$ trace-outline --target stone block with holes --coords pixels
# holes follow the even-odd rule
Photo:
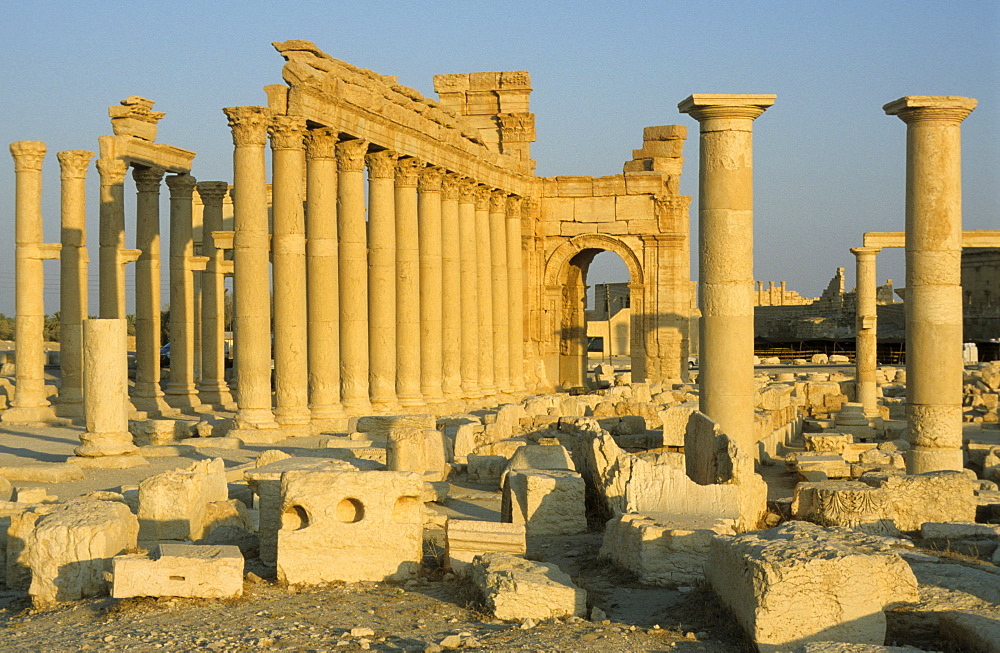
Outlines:
[[[112,597],[119,598],[144,596],[151,597],[228,598],[242,596],[244,559],[237,546],[223,545],[196,545],[176,543],[160,543],[153,555],[131,554],[117,556],[112,560],[113,570]]]
[[[277,534],[277,574],[280,583],[305,585],[336,581],[355,582],[405,578],[417,573],[422,558],[423,514],[422,492],[424,476],[415,472],[294,470],[285,472],[281,478],[281,527]]]

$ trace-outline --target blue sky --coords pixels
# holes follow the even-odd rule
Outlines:
[[[295,38],[308,39],[333,56],[390,75],[432,97],[433,74],[526,68],[531,73],[538,140],[532,147],[538,174],[618,174],[647,125],[687,124],[690,134],[681,191],[697,198],[697,124],[675,105],[691,93],[777,93],[777,103],[755,122],[755,277],[784,281],[804,295],[817,296],[838,267],[847,267],[848,285],[853,285],[853,258],[847,249],[860,244],[863,231],[903,230],[905,127],[897,118],[885,116],[880,106],[905,94],[962,95],[978,98],[980,107],[963,123],[964,226],[1000,229],[1000,4],[994,0],[842,2],[476,2],[243,2],[215,1],[130,2],[78,0],[59,2],[6,3],[0,34],[5,50],[0,76],[4,99],[0,141],[43,140],[48,144],[44,200],[47,239],[58,240],[58,149],[96,149],[96,136],[110,132],[106,108],[131,94],[152,98],[167,115],[160,124],[159,141],[198,151],[193,175],[203,180],[230,180],[232,145],[221,106],[265,103],[262,86],[280,82],[281,60],[269,42]],[[0,312],[13,313],[13,165],[0,162]],[[881,255],[879,275],[903,286],[902,252]],[[96,276],[96,170],[89,186],[91,272]],[[56,293],[49,293],[46,311],[57,311]],[[58,288],[54,267],[49,265],[49,289]],[[692,235],[697,234],[697,201],[692,206]],[[604,280],[597,269],[590,282]]]

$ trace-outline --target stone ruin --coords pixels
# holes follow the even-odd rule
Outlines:
[[[0,469],[0,558],[7,590],[28,593],[38,608],[96,595],[231,598],[243,593],[244,560],[256,560],[286,585],[405,580],[421,573],[430,558],[474,586],[485,609],[501,620],[601,617],[606,613],[571,576],[533,551],[542,540],[603,532],[599,558],[655,587],[707,585],[760,651],[885,650],[888,621],[928,612],[915,547],[961,546],[1000,563],[1000,433],[997,428],[1000,362],[962,367],[957,260],[962,245],[961,214],[927,208],[957,205],[958,125],[976,105],[968,98],[908,96],[884,107],[907,122],[907,369],[879,368],[875,359],[875,246],[857,247],[857,372],[754,373],[753,342],[752,122],[776,101],[774,95],[691,95],[677,107],[700,123],[700,364],[696,380],[687,367],[691,302],[687,197],[678,194],[685,126],[651,126],[619,176],[536,178],[529,145],[535,140],[529,75],[521,71],[436,76],[434,101],[388,77],[333,59],[305,40],[274,44],[285,60],[284,84],[265,87],[268,105],[225,108],[234,143],[233,185],[192,178],[194,152],[157,143],[153,101],[132,96],[110,110],[114,135],[100,137],[100,317],[87,319],[84,179],[93,152],[61,151],[63,241],[41,242],[41,142],[12,143],[16,174],[17,335],[13,384],[4,380],[3,428],[80,428],[80,445],[64,464],[28,462]],[[627,378],[611,368],[588,380],[582,302],[589,262],[602,249],[620,254],[630,272],[632,363]],[[41,341],[43,258],[60,258],[62,327],[59,392],[46,383]],[[161,379],[158,188],[169,171],[170,376]],[[154,457],[177,463],[138,482],[65,499],[47,493],[46,485],[77,481],[98,470],[147,468]],[[136,336],[133,378],[126,348],[124,265],[136,268]],[[234,372],[226,378],[222,294],[229,275],[234,292]],[[124,180],[131,167],[136,189],[136,249],[125,249]],[[941,633],[970,642],[999,622],[993,617],[968,628],[962,618],[940,620]],[[456,508],[471,497],[494,502],[486,515]],[[201,452],[254,452],[243,465]],[[270,184],[263,153],[271,139]]]

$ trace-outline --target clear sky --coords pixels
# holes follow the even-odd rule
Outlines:
[[[971,96],[980,105],[963,124],[964,228],[1000,228],[1000,3],[996,0],[762,1],[625,2],[346,1],[298,2],[40,0],[5,3],[0,32],[5,52],[0,73],[3,100],[0,141],[42,140],[47,143],[44,204],[47,239],[58,241],[58,149],[96,149],[96,136],[110,132],[106,107],[132,94],[151,98],[167,116],[160,123],[158,141],[197,151],[193,175],[202,180],[231,180],[231,139],[220,107],[265,103],[262,86],[280,82],[282,60],[269,43],[294,38],[311,40],[332,56],[389,75],[433,98],[433,74],[525,69],[531,72],[538,139],[532,150],[539,175],[620,173],[647,125],[686,124],[690,129],[681,192],[692,196],[692,236],[697,234],[697,123],[675,108],[690,93],[777,93],[777,103],[755,122],[755,278],[786,282],[804,295],[817,296],[838,267],[847,267],[848,287],[853,286],[853,257],[847,249],[861,244],[862,232],[903,230],[906,126],[881,110],[883,104],[906,94]],[[0,163],[0,312],[13,314],[13,165]],[[95,170],[89,184],[91,271],[96,286],[97,199]],[[903,285],[902,254],[894,251],[880,257],[879,277]],[[57,289],[56,267],[47,263],[50,291]],[[59,309],[55,292],[47,293],[47,313]],[[596,270],[590,282],[607,280]]]

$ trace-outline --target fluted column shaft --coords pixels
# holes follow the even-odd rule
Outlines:
[[[199,398],[203,403],[218,406],[225,406],[234,402],[229,387],[225,380],[225,352],[224,337],[225,327],[224,250],[216,246],[213,234],[223,230],[223,200],[228,190],[228,184],[223,181],[198,182],[196,188],[203,202],[202,255],[208,259],[201,277],[202,296],[201,307],[201,374],[198,385]]]
[[[124,182],[128,166],[123,160],[101,158],[96,163],[100,178],[99,230],[99,314],[102,319],[125,318],[125,279],[123,263],[121,256],[125,246],[125,227]]]
[[[396,388],[398,401],[405,406],[419,405],[423,402],[420,390],[421,372],[419,251],[417,180],[419,169],[424,165],[410,157],[399,161],[396,168],[395,191],[396,257]]]
[[[444,170],[434,167],[426,167],[420,171],[418,205],[419,251],[420,338],[420,387],[425,403],[441,403],[444,399],[442,384],[443,363],[442,340],[443,307],[442,302],[443,273],[442,246],[442,182]]]
[[[186,174],[167,176],[166,183],[170,191],[170,327],[171,359],[169,379],[165,389],[165,398],[171,406],[185,408],[200,406],[196,387],[194,369],[195,348],[194,311],[194,277],[191,260],[194,255],[192,197],[196,179]]]
[[[314,422],[343,418],[345,414],[340,398],[340,344],[339,321],[340,302],[339,291],[337,210],[337,173],[336,150],[338,135],[336,130],[322,128],[310,130],[307,140],[306,161],[307,179],[306,202],[306,251],[309,389],[310,410]]]
[[[507,292],[508,308],[507,312],[508,326],[509,364],[511,391],[518,392],[525,390],[524,362],[525,358],[524,349],[523,315],[524,301],[522,247],[521,219],[522,211],[522,200],[518,197],[508,197],[506,206],[507,272],[508,294]]]
[[[700,124],[699,215],[699,279],[701,306],[700,410],[717,422],[744,452],[756,457],[754,382],[753,283],[753,211],[752,124],[774,101],[774,96],[694,95],[679,104],[680,112],[691,114]]]
[[[442,317],[441,334],[442,352],[441,356],[442,372],[442,392],[447,399],[456,399],[462,396],[461,376],[462,311],[461,296],[462,292],[460,258],[459,197],[458,176],[453,173],[448,173],[442,178],[441,203],[441,279]]]
[[[234,269],[233,282],[234,304],[234,344],[235,386],[238,408],[235,419],[236,428],[242,430],[278,429],[271,407],[271,354],[269,254],[268,215],[265,156],[266,132],[271,113],[266,107],[232,107],[224,109],[233,133],[234,147],[233,205],[234,211]]]
[[[396,391],[396,273],[395,176],[396,154],[385,150],[367,154],[369,199],[368,216],[368,285],[369,293],[368,316],[369,386],[372,407],[381,410],[392,410],[397,406]]]
[[[60,325],[60,358],[61,380],[58,411],[61,416],[83,417],[83,361],[82,322],[87,318],[88,288],[86,238],[86,180],[87,168],[95,153],[81,150],[57,152],[61,175]]]
[[[975,99],[960,97],[908,96],[883,106],[887,114],[896,115],[907,124],[905,236],[906,280],[905,316],[907,367],[907,412],[909,433],[913,448],[908,463],[909,473],[962,469],[963,318],[961,288],[962,214],[961,201],[961,123],[977,105]]]
[[[368,325],[369,290],[367,270],[368,260],[364,196],[365,182],[364,177],[365,159],[368,143],[362,140],[349,140],[338,143],[336,147],[338,174],[337,220],[339,236],[340,354],[341,384],[341,400],[346,411],[351,414],[363,413],[371,407],[369,397],[369,348]]]
[[[461,309],[461,360],[460,369],[462,391],[467,398],[481,397],[479,362],[479,327],[480,297],[478,277],[475,197],[476,183],[469,179],[463,179],[460,184],[460,194],[458,203],[460,251]]]
[[[511,392],[509,345],[509,300],[506,220],[506,193],[496,190],[491,193],[489,208],[489,224],[491,248],[491,262],[492,314],[494,375],[498,392]]]
[[[876,372],[877,364],[877,312],[876,295],[877,291],[876,256],[882,249],[878,247],[859,247],[850,249],[856,258],[856,400],[863,405],[866,416],[871,418],[878,417]]]
[[[309,424],[306,285],[304,194],[306,123],[304,119],[296,116],[275,115],[269,129],[272,151],[272,241],[275,381],[275,419],[282,426]]]
[[[478,338],[477,343],[480,392],[485,396],[491,396],[497,392],[495,381],[493,328],[494,316],[493,311],[494,299],[492,293],[492,274],[493,270],[490,221],[489,216],[489,204],[491,189],[480,185],[476,190],[475,201],[476,260],[479,305],[478,318]]]

